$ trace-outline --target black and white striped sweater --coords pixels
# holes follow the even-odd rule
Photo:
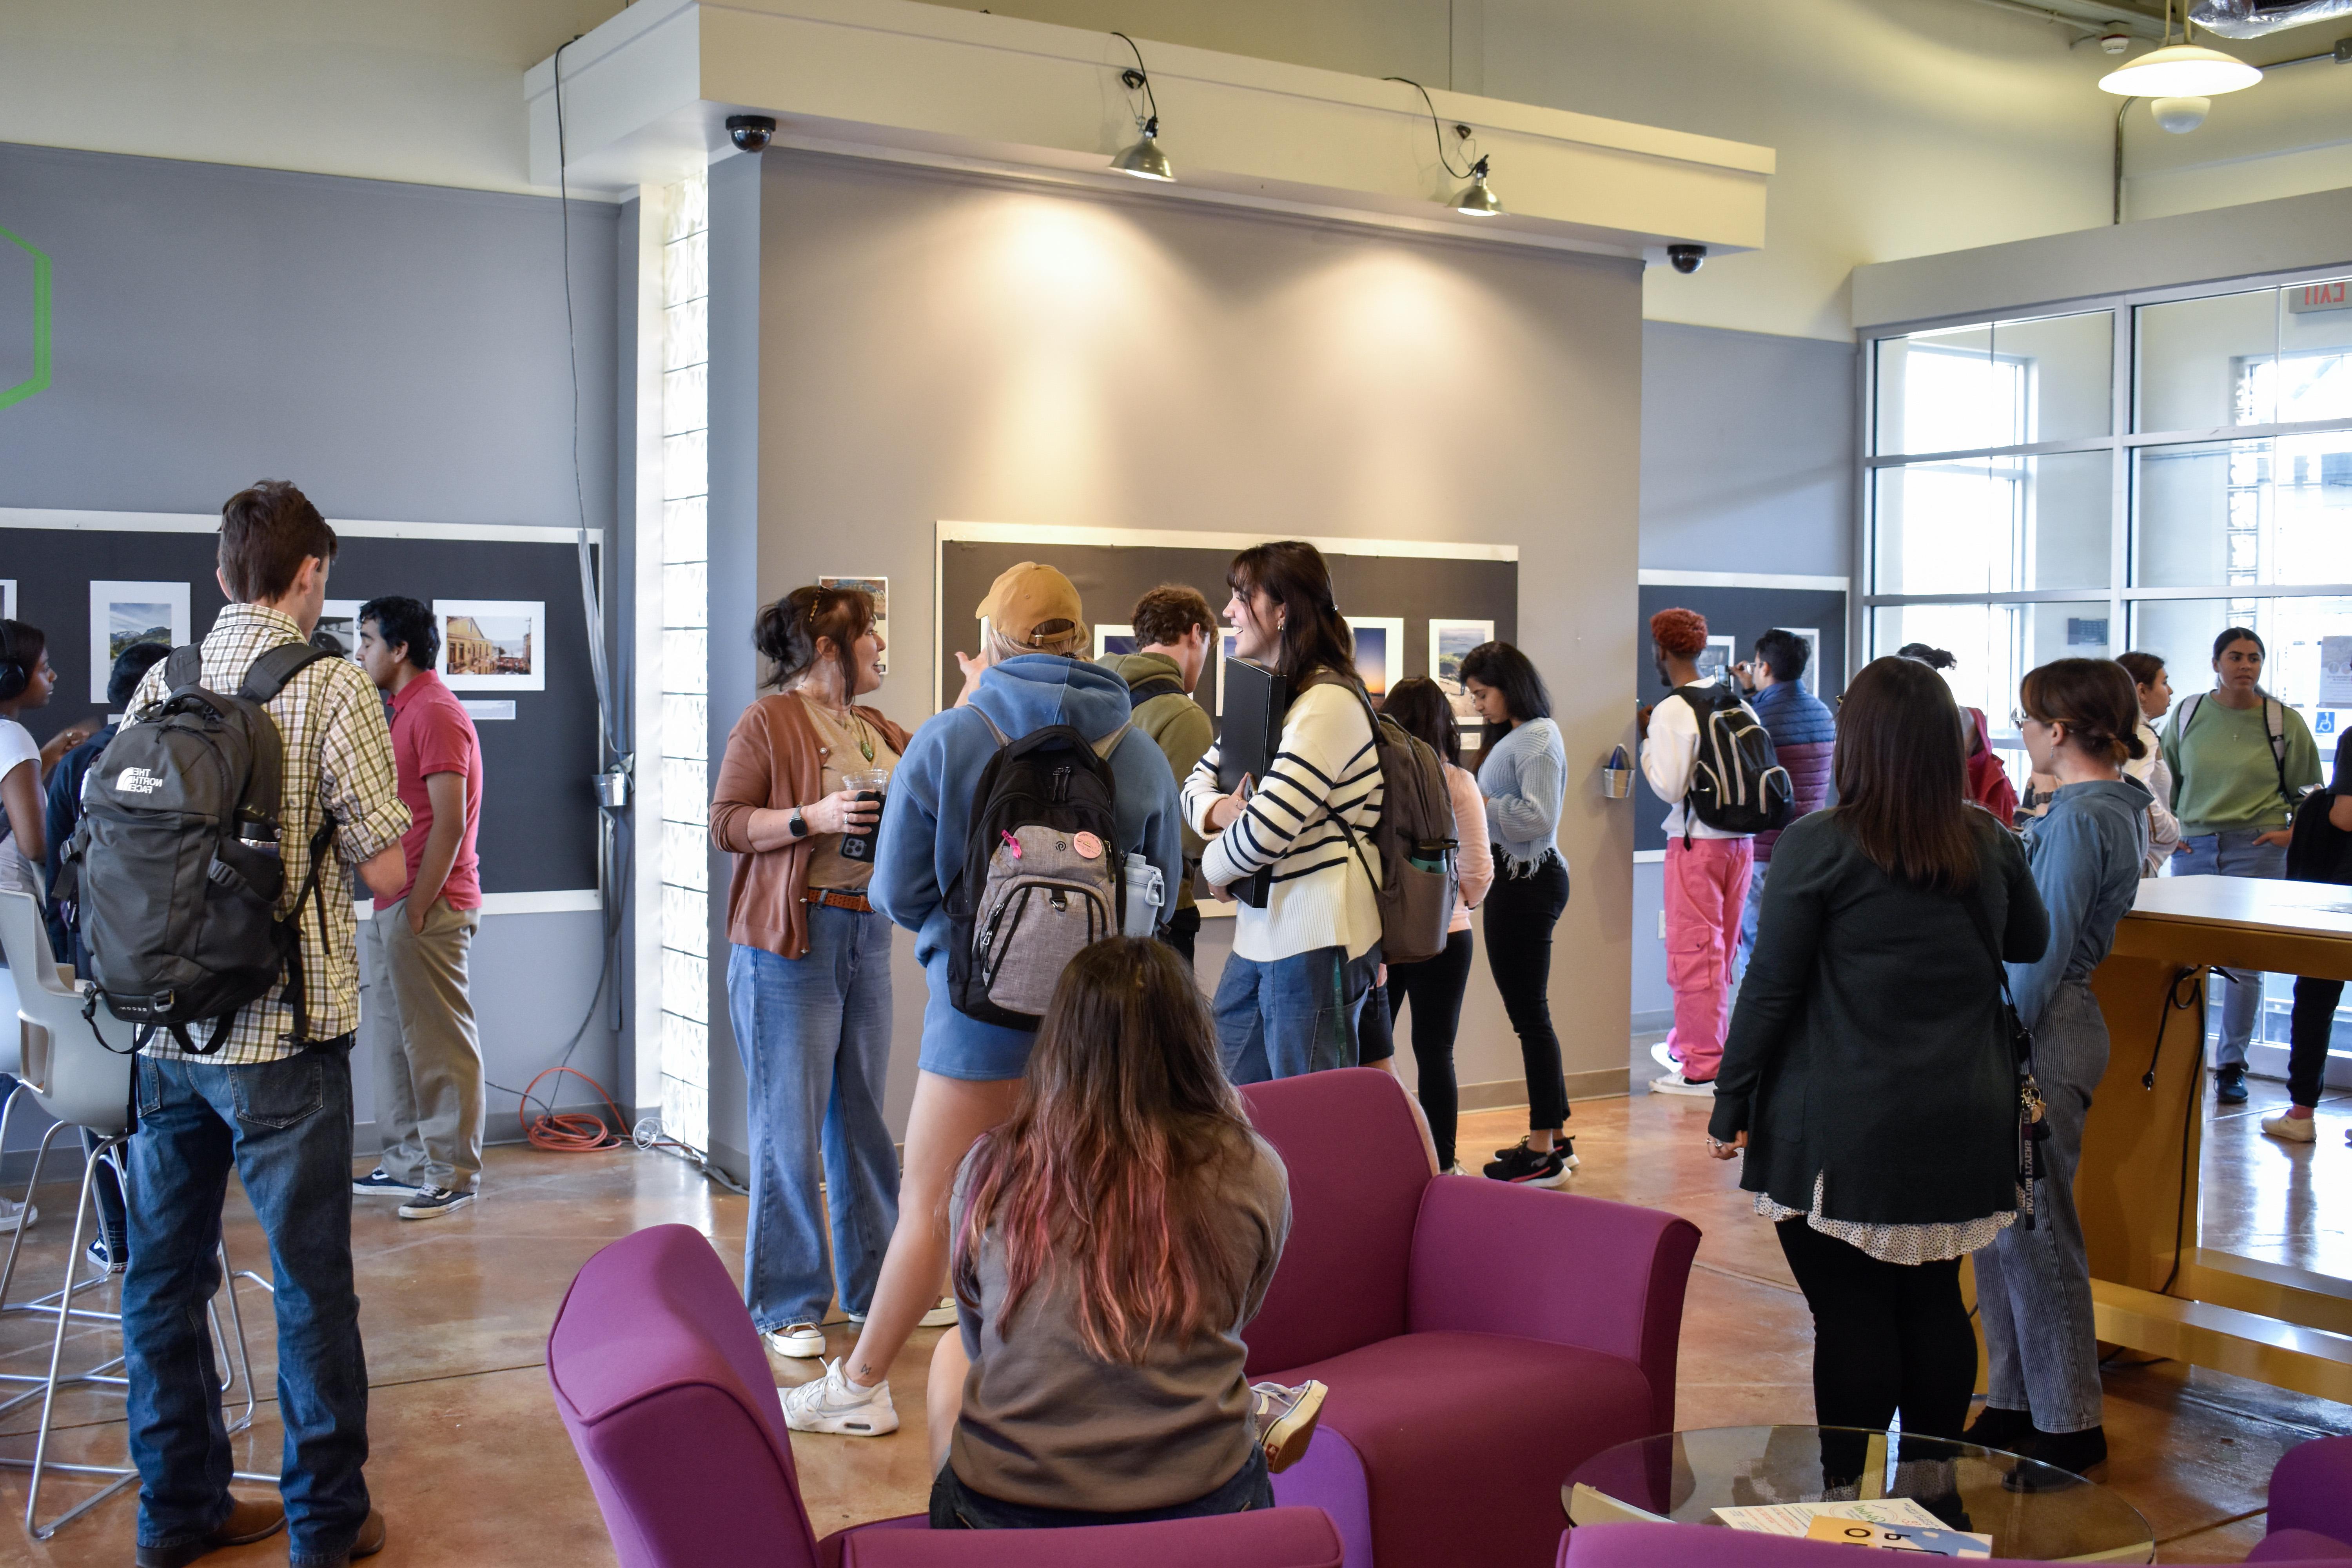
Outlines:
[[[1334,945],[1359,956],[1378,941],[1381,928],[1374,884],[1380,862],[1368,837],[1381,810],[1382,782],[1366,709],[1349,687],[1335,682],[1312,686],[1294,700],[1285,717],[1278,752],[1243,814],[1218,835],[1206,832],[1206,812],[1222,795],[1218,782],[1221,745],[1213,744],[1183,782],[1185,818],[1208,843],[1202,868],[1210,883],[1223,886],[1271,867],[1271,895],[1265,910],[1239,906],[1234,952],[1255,962],[1269,962]],[[1361,855],[1352,852],[1341,819],[1354,831]]]

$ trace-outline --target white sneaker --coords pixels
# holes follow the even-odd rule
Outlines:
[[[1681,1070],[1673,1070],[1649,1083],[1649,1092],[1655,1094],[1711,1097],[1715,1094],[1715,1083],[1713,1079],[1694,1081],[1685,1077]]]
[[[28,1227],[38,1221],[38,1212],[37,1206],[16,1200],[0,1199],[0,1234],[13,1232],[23,1226]]]
[[[826,1363],[823,1379],[781,1390],[782,1405],[789,1429],[795,1431],[877,1437],[897,1431],[899,1423],[887,1382],[866,1390],[854,1387],[837,1360]]]
[[[2288,1142],[2315,1142],[2315,1117],[2296,1118],[2283,1113],[2262,1121],[2261,1127],[2264,1134]]]
[[[762,1332],[762,1340],[772,1352],[793,1359],[822,1358],[827,1347],[823,1330],[814,1323],[800,1321],[788,1324],[781,1330]]]
[[[1682,1064],[1671,1052],[1668,1043],[1664,1040],[1654,1044],[1649,1049],[1654,1060],[1669,1072],[1679,1072]]]
[[[919,1327],[936,1328],[953,1326],[959,1322],[959,1312],[954,1298],[950,1296],[942,1298],[935,1308],[924,1313],[919,1321]]]

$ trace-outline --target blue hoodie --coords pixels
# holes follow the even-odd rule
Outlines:
[[[2049,915],[2050,940],[2039,962],[2007,965],[2014,998],[2025,1025],[2033,1027],[2061,984],[2084,984],[2110,950],[2117,923],[2135,900],[2149,831],[2147,807],[2153,798],[2145,784],[2127,777],[2115,781],[2091,781],[2060,787],[2048,812],[2021,830],[2032,872]]]
[[[1013,739],[1048,725],[1066,722],[1093,740],[1107,736],[1130,719],[1127,682],[1100,666],[1037,653],[1013,658],[987,669],[970,702],[987,716],[955,708],[937,714],[917,729],[891,782],[878,834],[869,897],[894,922],[917,933],[916,954],[929,978],[920,1067],[942,1076],[980,1081],[1021,1078],[1034,1035],[979,1021],[953,1008],[948,990],[950,920],[944,895],[962,870],[975,789],[997,746],[989,720]],[[1112,752],[1119,848],[1146,857],[1172,889],[1182,873],[1179,795],[1166,757],[1146,734],[1134,731]]]

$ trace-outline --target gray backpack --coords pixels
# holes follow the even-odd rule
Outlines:
[[[1360,686],[1353,686],[1372,727],[1373,745],[1384,784],[1381,816],[1368,836],[1381,860],[1375,875],[1358,837],[1339,812],[1331,812],[1359,861],[1375,884],[1381,924],[1381,959],[1390,963],[1417,963],[1444,952],[1459,895],[1457,830],[1442,761],[1433,748],[1392,720],[1374,711]]]
[[[285,880],[278,843],[283,740],[266,706],[302,668],[331,655],[308,644],[289,642],[260,654],[234,697],[205,689],[200,647],[175,648],[165,664],[167,695],[127,722],[84,778],[82,819],[65,852],[58,896],[73,900],[96,984],[89,1006],[102,999],[117,1018],[139,1026],[135,1041],[142,1047],[162,1031],[191,1054],[217,1052],[240,1008],[277,989],[282,973],[299,1041],[310,1037],[297,927],[305,904],[317,895],[325,929],[319,873],[335,828],[330,820],[311,840],[310,875],[286,920],[276,914]],[[191,1026],[209,1026],[200,1044]]]

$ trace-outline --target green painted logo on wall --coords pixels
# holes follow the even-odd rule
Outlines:
[[[32,260],[31,313],[33,360],[32,373],[26,379],[0,390],[0,410],[19,403],[47,388],[51,378],[51,263],[44,252],[12,232],[0,227],[0,237],[22,249]],[[12,314],[22,308],[22,296],[1,308]]]

